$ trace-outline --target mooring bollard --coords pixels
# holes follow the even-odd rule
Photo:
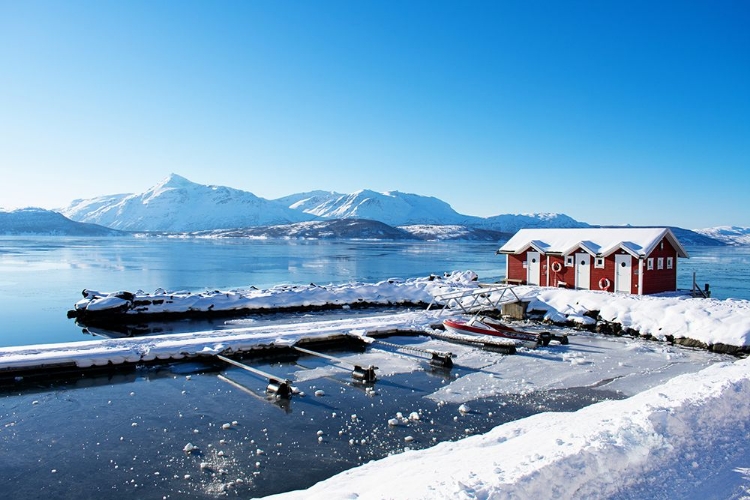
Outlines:
[[[365,368],[359,365],[353,364],[339,358],[303,348],[294,345],[294,349],[300,352],[330,360],[338,364],[348,365],[353,367],[352,376],[355,380],[367,382],[371,382],[375,381],[376,377],[375,371],[378,367],[371,365]]]
[[[214,354],[218,359],[260,376],[268,379],[267,392],[277,395],[280,397],[289,398],[293,392],[290,381],[286,379],[281,379],[273,375],[239,362],[231,359],[219,354]]]

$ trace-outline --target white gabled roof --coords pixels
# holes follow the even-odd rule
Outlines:
[[[645,257],[650,254],[664,237],[668,240],[676,250],[678,257],[690,257],[669,228],[645,228],[623,227],[621,228],[560,228],[538,229],[521,229],[507,242],[499,249],[497,253],[512,254],[521,254],[531,246],[543,253],[549,253],[567,255],[574,251],[579,247],[596,256],[607,256],[621,249],[636,257]]]

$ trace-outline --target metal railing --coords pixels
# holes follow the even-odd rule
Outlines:
[[[433,299],[426,309],[429,310],[434,306],[442,306],[441,313],[447,309],[459,309],[466,314],[472,314],[482,310],[493,309],[499,309],[504,304],[518,302],[521,300],[517,295],[513,289],[515,285],[480,285],[480,288],[454,291],[434,295]]]

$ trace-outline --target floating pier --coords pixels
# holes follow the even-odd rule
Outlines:
[[[155,336],[124,338],[0,348],[0,380],[17,379],[55,373],[80,372],[92,369],[103,369],[194,358],[220,355],[225,363],[228,355],[248,353],[313,345],[317,342],[346,341],[369,336],[382,336],[396,333],[415,334],[428,334],[438,323],[434,312],[421,311],[379,316],[372,316],[294,324],[276,324],[263,326]],[[360,367],[366,375],[367,369]]]

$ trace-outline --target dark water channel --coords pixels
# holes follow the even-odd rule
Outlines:
[[[468,402],[469,412],[459,411],[459,406],[424,398],[452,379],[472,372],[458,366],[449,371],[430,367],[426,361],[415,357],[413,373],[381,376],[371,385],[355,381],[347,369],[335,370],[334,375],[293,384],[300,392],[285,400],[266,395],[267,379],[226,364],[184,362],[136,369],[112,374],[42,382],[20,381],[0,392],[0,480],[5,486],[4,499],[52,498],[69,499],[96,498],[213,498],[218,496],[255,497],[307,487],[335,474],[371,460],[485,432],[502,423],[545,411],[572,411],[602,400],[622,397],[616,393],[583,388],[498,397]],[[316,368],[329,364],[325,359],[304,355],[244,360],[248,365],[277,376],[290,378],[302,368]],[[191,452],[184,451],[188,444],[197,447]]]

